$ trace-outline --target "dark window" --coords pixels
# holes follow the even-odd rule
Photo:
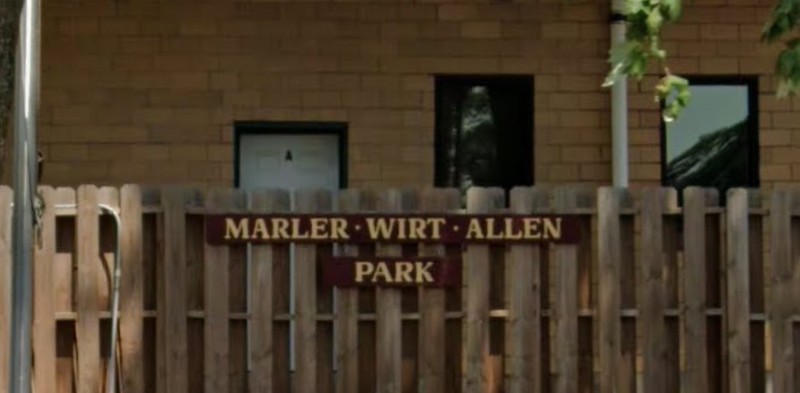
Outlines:
[[[436,80],[436,129],[435,186],[460,188],[463,192],[471,186],[511,188],[520,185],[533,185],[533,78],[528,76],[438,76]]]
[[[739,77],[696,77],[689,78],[692,97],[689,105],[675,122],[662,122],[662,177],[664,185],[674,187],[680,190],[688,186],[717,187],[723,200],[727,189],[738,187],[758,187],[759,180],[757,78]]]

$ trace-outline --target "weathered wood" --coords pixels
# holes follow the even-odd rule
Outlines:
[[[419,309],[420,315],[418,344],[419,364],[419,390],[423,392],[445,392],[446,362],[445,333],[445,303],[446,293],[444,289],[434,288],[420,288],[419,293]],[[421,203],[421,210],[425,213],[441,213],[458,207],[460,197],[457,190],[426,189],[422,192]],[[446,251],[445,247],[438,245],[420,245],[420,256],[446,256]]]
[[[335,383],[337,392],[358,392],[359,386],[359,372],[358,357],[360,344],[358,334],[358,288],[337,288],[336,291],[338,303],[335,315],[335,330],[337,347],[335,359],[338,366]],[[371,197],[363,192],[355,190],[345,190],[339,195],[338,202],[339,211],[343,213],[354,213],[359,211],[367,205],[366,199]],[[358,246],[352,245],[342,245],[340,255],[345,256],[358,256],[359,252]]]
[[[162,195],[163,216],[162,220],[163,236],[163,250],[160,254],[157,266],[157,305],[159,317],[157,321],[157,387],[159,393],[184,392],[188,390],[188,381],[186,297],[186,220],[185,216],[186,190],[170,188],[165,190]]]
[[[75,217],[56,218],[56,253],[53,270],[54,288],[56,299],[56,312],[61,311],[74,312],[73,282],[75,274],[74,267],[77,262],[77,255]],[[76,384],[76,359],[75,324],[60,325],[56,324],[56,385],[58,393],[74,393],[74,388]],[[59,187],[55,191],[55,204],[75,206],[76,202],[76,193],[74,188]]]
[[[727,288],[727,323],[728,361],[727,363],[730,393],[742,393],[749,392],[751,385],[751,361],[750,322],[749,317],[750,309],[749,264],[749,228],[748,205],[748,191],[744,189],[734,189],[728,192],[727,205],[727,264],[726,268]]]
[[[759,190],[753,190],[748,192],[749,221],[748,226],[748,242],[749,258],[747,275],[749,283],[749,309],[748,314],[765,314],[765,287],[763,231],[762,199]],[[766,377],[765,370],[766,362],[765,323],[763,319],[750,321],[750,386],[749,393],[766,393]]]
[[[402,293],[399,289],[377,287],[376,293],[376,393],[400,393],[402,389],[402,323],[401,319]],[[413,204],[409,194],[399,190],[389,190],[379,195],[378,207],[381,212],[396,213],[409,210]],[[402,256],[402,246],[385,244],[377,244],[376,249],[376,256]]]
[[[688,187],[684,192],[684,208],[683,212],[684,226],[684,262],[682,278],[684,310],[684,332],[685,342],[692,344],[685,346],[685,359],[684,385],[688,393],[704,393],[712,390],[709,382],[708,359],[707,353],[706,278],[709,273],[706,269],[706,261],[707,255],[706,246],[706,191],[696,187]]]
[[[665,267],[663,211],[665,193],[663,189],[657,188],[649,188],[643,191],[641,212],[642,222],[642,247],[640,264],[642,271],[639,284],[641,291],[641,309],[642,353],[644,369],[644,391],[656,393],[665,392],[667,364],[666,351],[666,334],[664,316],[666,296],[664,271]]]
[[[555,346],[556,382],[555,391],[559,393],[577,392],[578,388],[578,258],[578,245],[574,244],[555,245],[556,296],[554,313],[556,329],[555,333],[556,339],[559,344]],[[558,213],[566,213],[577,208],[577,190],[572,188],[560,188],[556,190],[554,204]]]
[[[250,348],[251,370],[249,374],[250,391],[254,393],[264,393],[273,392],[274,383],[273,364],[276,360],[274,356],[273,323],[274,308],[273,279],[273,268],[276,261],[275,245],[253,245],[251,253],[252,267],[250,282],[251,290],[251,298],[250,311],[251,315],[250,332]],[[284,191],[268,190],[270,191],[255,191],[251,193],[251,201],[252,211],[264,213],[279,212],[285,212],[289,210],[289,194]],[[277,359],[284,362],[288,359]]]
[[[122,222],[121,245],[121,264],[122,274],[120,286],[120,314],[125,317],[120,319],[120,351],[122,360],[120,371],[120,381],[123,391],[127,393],[144,393],[144,360],[142,348],[143,344],[144,324],[143,316],[144,310],[143,275],[143,235],[142,196],[141,189],[136,185],[126,185],[121,188],[120,203],[120,217]]]
[[[11,189],[5,186],[0,185],[0,342],[5,343],[11,342],[9,340],[11,317],[11,289],[12,237],[11,233],[12,223],[12,209],[13,193]],[[0,386],[8,386],[9,356],[9,350],[0,350]],[[6,344],[1,347],[6,348]]]
[[[622,360],[620,338],[621,331],[620,310],[621,304],[619,283],[621,269],[620,265],[621,257],[620,220],[619,216],[620,200],[620,190],[603,186],[598,192],[598,234],[599,240],[598,244],[599,258],[598,297],[599,349],[600,371],[599,383],[600,393],[613,393],[621,391],[625,382],[620,378],[619,370]]]
[[[77,382],[77,393],[95,393],[100,389],[102,380],[102,366],[100,356],[99,306],[98,270],[100,263],[98,259],[99,251],[99,230],[98,189],[94,186],[80,186],[77,191],[77,216],[76,221],[77,229],[76,234],[77,256],[76,295],[77,310],[76,331],[78,357]]]
[[[295,251],[295,289],[296,309],[295,340],[296,356],[295,391],[299,393],[309,393],[316,392],[317,374],[317,323],[316,319],[317,307],[317,246],[312,244],[297,244]],[[295,192],[297,211],[303,213],[311,213],[331,210],[331,197],[329,191],[314,190]]]
[[[221,246],[205,244],[204,275],[204,305],[205,309],[204,340],[204,389],[205,393],[225,392],[229,389],[230,352],[229,354],[230,327],[228,318],[230,289],[229,284],[230,259],[229,248],[226,244]],[[231,211],[234,197],[232,190],[218,190],[206,194],[205,208],[210,212],[222,212]]]
[[[466,247],[463,263],[463,308],[464,306],[462,357],[463,362],[462,389],[464,393],[483,392],[488,388],[490,366],[489,313],[489,283],[490,269],[489,265],[490,251],[488,245],[478,244],[471,244]],[[488,213],[504,204],[504,194],[501,189],[493,188],[486,189],[476,187],[469,190],[467,194],[467,212],[474,214]]]
[[[578,309],[594,309],[593,280],[594,260],[593,256],[596,237],[593,233],[593,216],[585,213],[577,217],[580,221],[580,241],[578,245]],[[578,323],[578,393],[590,393],[595,391],[595,373],[594,366],[596,354],[594,346],[594,320],[590,318],[579,318]],[[592,186],[576,187],[577,209],[586,209],[593,210],[597,202],[596,188]]]
[[[791,316],[794,310],[791,303],[792,297],[792,281],[794,270],[792,255],[792,234],[791,215],[792,203],[795,196],[792,192],[784,190],[775,190],[771,196],[770,211],[771,237],[770,252],[772,267],[771,286],[772,284],[770,315],[771,323],[773,388],[775,392],[794,392],[795,379],[793,367],[795,357],[793,341],[793,331],[791,321]]]
[[[33,342],[33,356],[35,360],[34,379],[34,385],[37,393],[55,393],[57,377],[56,368],[56,340],[55,297],[53,273],[53,266],[55,257],[56,235],[55,210],[55,190],[50,187],[40,187],[39,192],[45,207],[42,218],[42,227],[38,238],[35,243],[34,264],[34,308],[32,336]],[[4,204],[0,194],[0,209],[6,209]],[[0,224],[4,219],[0,213]],[[0,320],[3,320],[2,312],[0,312]]]
[[[524,392],[536,393],[541,392],[542,365],[540,360],[541,330],[541,312],[540,245],[523,244],[512,246],[506,264],[506,276],[509,281],[506,287],[509,317],[506,323],[506,346],[507,360],[506,385],[509,392],[526,393]],[[511,210],[517,214],[530,214],[537,210],[549,208],[549,196],[547,190],[539,188],[516,188],[511,191]]]

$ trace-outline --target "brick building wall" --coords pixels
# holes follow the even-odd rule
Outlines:
[[[233,178],[233,122],[239,120],[344,121],[349,123],[349,177],[351,186],[428,185],[433,183],[434,98],[433,73],[530,74],[535,76],[534,132],[535,178],[540,183],[586,182],[607,183],[611,178],[609,92],[599,87],[607,70],[609,0],[534,0],[499,2],[465,0],[270,2],[218,0],[193,1],[55,0],[44,3],[42,98],[40,140],[47,158],[43,181],[50,184],[189,183],[232,185]],[[684,21],[666,33],[671,69],[680,74],[760,74],[760,109],[761,179],[764,186],[800,178],[800,100],[776,100],[771,72],[778,48],[759,44],[758,34],[774,0],[685,0]],[[653,77],[630,85],[631,182],[637,184],[660,182],[659,113],[652,97]]]

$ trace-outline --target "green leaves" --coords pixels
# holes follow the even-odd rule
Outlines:
[[[785,97],[789,95],[793,95],[800,91],[800,38],[787,42],[785,49],[779,55],[776,63],[775,72],[778,79],[777,93],[778,97]]]
[[[665,122],[673,122],[679,115],[689,104],[691,97],[691,93],[689,87],[689,82],[684,78],[674,75],[668,75],[660,79],[655,89],[655,98],[656,102],[664,101],[665,104],[662,116]]]
[[[774,9],[771,17],[762,30],[762,40],[768,42],[775,42],[796,27],[800,21],[800,0],[777,0],[778,2]]]

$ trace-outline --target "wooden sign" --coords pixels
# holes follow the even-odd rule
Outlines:
[[[369,243],[376,242],[399,243],[511,243],[536,242],[559,243],[578,243],[580,232],[577,218],[573,216],[537,215],[322,215],[310,215],[304,214],[282,215],[229,214],[225,215],[207,215],[205,219],[207,243],[214,244],[267,243],[282,242],[313,243]]]
[[[448,287],[460,285],[461,279],[461,261],[449,258],[411,257],[333,257],[323,262],[323,282],[326,286],[347,287],[372,286],[393,287],[421,286],[428,287]]]

